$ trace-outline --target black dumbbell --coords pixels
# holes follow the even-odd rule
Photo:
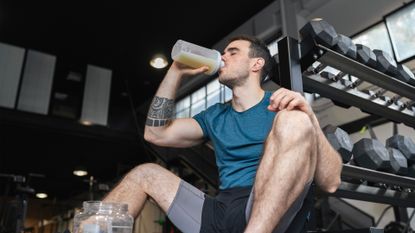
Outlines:
[[[408,165],[407,160],[403,154],[398,150],[389,146],[385,147],[377,138],[372,128],[368,125],[369,132],[372,138],[370,139],[365,138],[359,141],[355,144],[352,152],[354,156],[356,163],[360,166],[375,170],[389,172],[394,174],[405,175],[408,173]]]
[[[304,25],[299,31],[300,35],[302,41],[312,40],[316,42],[317,43],[330,48],[334,46],[337,42],[338,40],[337,33],[332,25],[329,24],[325,21],[321,19],[313,19]]]
[[[376,69],[381,72],[384,73],[385,73],[393,77],[396,75],[397,69],[397,65],[395,60],[386,52],[382,50],[376,49],[374,49],[373,52],[376,56]]]
[[[360,62],[373,68],[376,68],[377,64],[376,56],[370,48],[364,45],[360,44],[356,44],[357,51],[357,55],[356,60]]]
[[[408,175],[414,177],[415,177],[415,144],[413,140],[407,136],[405,136],[398,134],[397,125],[398,124],[394,123],[394,135],[386,140],[386,145],[389,147],[396,149],[401,152],[401,153],[405,158],[407,161],[409,168]]]
[[[352,39],[344,35],[340,34],[338,34],[338,37],[337,42],[334,46],[333,49],[338,52],[346,56],[355,60],[357,56],[357,48],[355,44],[353,43]]]
[[[372,51],[375,55],[377,60],[368,58],[374,56],[370,52],[370,48],[362,45],[355,45],[358,49],[358,58],[357,60],[374,68],[378,70],[383,73],[396,78],[404,82],[415,86],[415,76],[407,66],[401,64],[397,65],[396,61],[386,52],[381,50],[376,49]]]
[[[383,146],[381,142],[376,139],[363,138],[354,144],[352,151],[353,157],[354,155],[354,160],[358,166],[368,168],[373,170],[384,171],[390,170],[390,158],[388,150]]]
[[[350,38],[344,35],[340,34],[338,34],[336,39],[331,38],[330,41],[337,41],[332,48],[334,50],[340,53],[341,54],[353,59],[356,59],[357,50],[356,46]],[[319,64],[316,68],[312,67],[311,66],[309,70],[308,71],[316,74],[323,70],[327,66],[324,64]],[[331,27],[333,26],[329,25],[327,31],[330,32],[332,31]],[[333,34],[327,33],[327,35],[334,36]],[[343,76],[346,75],[343,72]],[[316,32],[312,34],[317,34]],[[324,24],[327,25],[329,24]]]
[[[350,161],[352,154],[353,145],[349,136],[345,131],[338,127],[336,127],[332,125],[328,125],[323,128],[323,131],[327,139],[332,146],[336,151],[338,151],[341,156],[344,163],[346,163]]]
[[[400,80],[411,85],[415,86],[415,76],[409,68],[404,65],[400,64],[398,65],[397,66],[397,71],[395,77]]]

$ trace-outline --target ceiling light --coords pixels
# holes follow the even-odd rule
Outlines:
[[[92,122],[91,121],[83,120],[84,121],[80,121],[80,123],[86,126],[88,126],[92,125]]]
[[[87,168],[81,167],[76,167],[73,172],[74,175],[79,176],[86,176],[88,173],[86,169]]]
[[[45,193],[41,192],[37,193],[36,192],[36,197],[40,199],[44,199],[48,197],[49,196]]]
[[[166,67],[168,64],[168,62],[165,56],[163,55],[155,55],[151,61],[150,60],[150,65],[155,68],[157,69],[161,69]]]

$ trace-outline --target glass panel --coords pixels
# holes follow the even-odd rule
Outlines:
[[[192,104],[198,102],[200,100],[205,98],[206,94],[206,89],[207,88],[203,87],[193,93],[192,96]]]
[[[181,111],[186,108],[189,108],[190,106],[190,97],[185,97],[185,98],[181,100],[176,103],[176,113],[180,112]]]
[[[272,42],[267,46],[270,51],[271,55],[273,56],[277,54],[278,54],[278,43],[279,39],[276,40]]]
[[[383,22],[363,32],[353,38],[353,42],[356,44],[362,44],[367,46],[373,50],[374,49],[379,49],[384,51],[388,53],[393,57],[393,53],[391,44],[387,31],[385,24]]]
[[[387,26],[389,30],[394,50],[398,61],[401,61],[415,55],[415,29],[414,25],[415,19],[415,2],[406,7],[387,17],[386,16],[386,20]]]
[[[190,115],[190,108],[185,108],[187,109],[184,109],[180,112],[176,113],[176,118],[188,118]]]
[[[220,89],[220,84],[218,80],[219,79],[216,79],[207,84],[207,94],[209,95],[211,93],[216,91]]]
[[[191,109],[191,116],[193,116],[204,110],[205,110],[205,99],[202,99],[202,100],[192,104]]]
[[[225,98],[225,102],[226,102],[232,99],[232,90],[229,88],[225,86],[225,96],[224,94]]]
[[[214,104],[221,102],[220,99],[220,91],[218,88],[216,91],[212,93],[207,96],[207,108]]]

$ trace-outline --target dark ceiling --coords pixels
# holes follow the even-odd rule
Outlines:
[[[59,117],[38,115],[0,108],[0,173],[26,176],[30,173],[43,174],[45,178],[35,177],[31,178],[31,184],[35,189],[48,191],[51,198],[68,199],[79,193],[88,190],[87,178],[78,178],[72,175],[72,168],[80,163],[87,166],[90,173],[99,181],[111,183],[132,166],[149,160],[137,133],[128,96],[132,96],[134,109],[153,96],[166,70],[154,70],[149,65],[149,61],[155,53],[164,53],[169,57],[171,47],[177,39],[183,39],[208,47],[213,45],[269,4],[272,0],[241,1],[237,0],[183,1],[133,1],[119,1],[0,1],[0,42],[6,43],[55,55],[57,59],[55,71],[54,89],[58,88],[59,80],[71,71],[85,74],[87,63],[113,69],[109,123],[112,127],[86,127]],[[0,178],[0,187],[7,183],[7,179]],[[72,89],[63,83],[61,89]],[[130,90],[126,90],[126,82]]]

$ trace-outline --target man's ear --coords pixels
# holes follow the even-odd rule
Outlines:
[[[255,62],[252,69],[253,69],[254,72],[258,72],[259,71],[263,68],[265,64],[265,60],[263,58],[259,57],[260,58],[256,58],[255,61]]]

